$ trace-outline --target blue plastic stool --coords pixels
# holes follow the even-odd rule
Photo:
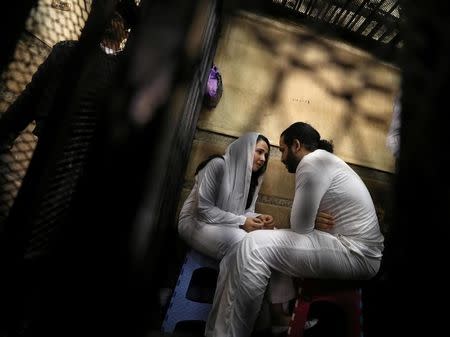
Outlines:
[[[219,269],[219,262],[194,250],[190,250],[187,254],[176,284],[174,291],[163,322],[161,330],[165,333],[173,333],[176,327],[177,323],[185,321],[206,321],[211,308],[212,304],[208,303],[193,301],[187,298],[187,295],[193,274],[197,270],[201,268],[210,268],[216,271]]]

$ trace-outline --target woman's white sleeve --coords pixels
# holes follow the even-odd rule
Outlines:
[[[246,218],[247,217],[256,217],[262,214],[260,213],[255,213],[255,208],[256,200],[254,205],[253,203],[249,208],[246,209],[244,214]]]
[[[246,219],[245,215],[237,215],[233,213],[222,210],[216,206],[216,202],[221,186],[225,162],[221,158],[217,158],[210,161],[203,170],[198,173],[198,194],[197,198],[198,202],[197,208],[198,212],[197,211],[198,220],[210,224],[223,225],[237,227],[244,224]]]
[[[244,215],[246,217],[258,217],[258,216],[262,214],[260,213],[256,213],[252,211],[254,210],[250,209],[247,209]]]

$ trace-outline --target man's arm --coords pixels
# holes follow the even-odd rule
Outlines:
[[[315,229],[328,232],[332,229],[335,224],[334,221],[334,217],[330,214],[323,212],[319,211],[317,214],[315,221]]]
[[[321,200],[329,187],[331,182],[330,179],[326,173],[326,168],[310,158],[305,157],[299,165],[296,174],[296,185],[295,194],[291,211],[291,229],[298,233],[309,233],[314,230],[317,216]]]

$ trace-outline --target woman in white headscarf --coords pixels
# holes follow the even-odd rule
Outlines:
[[[202,162],[197,169],[194,185],[180,212],[178,228],[181,237],[193,248],[210,257],[221,260],[231,247],[242,239],[246,233],[257,229],[272,228],[273,222],[272,215],[255,214],[255,204],[267,165],[270,148],[268,139],[260,134],[252,132],[245,134],[230,144],[223,156],[215,155]]]
[[[196,250],[215,259],[220,260],[225,256],[232,246],[241,241],[248,232],[261,229],[274,229],[274,221],[271,215],[255,213],[255,205],[269,158],[270,146],[268,139],[260,133],[251,132],[243,135],[237,139],[228,146],[224,155],[213,155],[199,165],[196,172],[194,185],[180,212],[178,227],[179,234],[187,244]],[[270,296],[274,321],[278,323],[280,317],[282,305],[295,297],[295,291],[290,277],[274,272],[271,279]]]

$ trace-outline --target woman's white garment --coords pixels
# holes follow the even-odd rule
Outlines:
[[[206,328],[206,336],[222,337],[226,336],[243,337],[250,335],[262,301],[272,269],[284,274],[301,278],[370,279],[378,271],[383,249],[383,237],[380,231],[373,203],[367,188],[357,174],[344,162],[332,154],[322,150],[317,150],[303,157],[296,170],[296,188],[291,215],[291,230],[257,231],[248,234],[222,261],[215,297]],[[322,232],[314,229],[315,216],[319,210],[332,214],[336,222],[332,233]]]
[[[249,208],[245,210],[250,185],[255,147],[258,133],[246,133],[229,145],[223,158],[216,158],[210,161],[196,176],[193,188],[185,202],[180,212],[178,228],[180,236],[194,248],[207,255],[220,260],[227,253],[229,248],[244,237],[246,232],[238,227],[245,223],[246,217],[254,217],[258,215],[254,213],[257,196],[263,179],[261,174]]]
[[[220,260],[227,254],[231,247],[242,240],[247,233],[238,227],[244,224],[247,217],[255,217],[260,214],[254,213],[256,200],[263,180],[263,175],[260,176],[254,192],[252,201],[248,209],[245,208],[249,192],[256,141],[259,135],[258,133],[246,133],[229,145],[223,158],[216,158],[210,161],[196,176],[194,185],[180,212],[178,227],[179,234],[191,247],[206,255]],[[293,288],[291,279],[283,275],[277,275],[275,280],[271,283],[271,300],[275,303],[281,303],[287,301],[295,296],[295,292]]]

